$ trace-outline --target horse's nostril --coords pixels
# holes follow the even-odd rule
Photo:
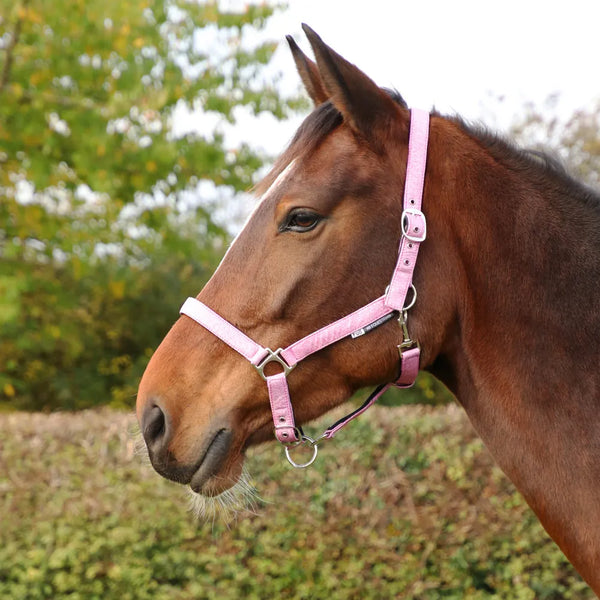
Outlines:
[[[166,454],[171,435],[170,419],[160,406],[155,403],[150,402],[144,411],[142,418],[142,431],[147,447],[151,454],[157,455]]]
[[[166,422],[164,414],[162,410],[159,406],[153,406],[147,413],[147,423],[145,427],[145,436],[151,441],[163,436],[166,426]]]

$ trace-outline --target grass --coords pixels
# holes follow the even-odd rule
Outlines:
[[[457,406],[439,408],[412,406],[393,408],[375,407],[331,442],[324,445],[313,468],[299,472],[288,465],[276,443],[253,450],[247,465],[262,499],[255,513],[244,513],[231,523],[197,523],[188,511],[188,494],[184,488],[161,479],[135,452],[132,415],[106,410],[66,414],[0,414],[0,599],[170,599],[354,599],[591,599],[595,597],[542,529],[518,493],[498,469]]]

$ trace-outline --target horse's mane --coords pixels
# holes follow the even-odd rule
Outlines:
[[[546,151],[523,148],[499,134],[479,124],[470,123],[458,116],[445,117],[455,123],[468,135],[476,140],[496,160],[510,169],[519,173],[546,188],[556,190],[566,198],[577,199],[585,205],[600,213],[600,193],[578,180],[569,173],[562,160]],[[327,136],[343,122],[342,115],[331,102],[327,101],[315,108],[304,120],[286,149],[263,180],[256,185],[255,190],[258,195],[262,194],[293,159],[312,153]],[[403,108],[408,107],[401,95],[395,90],[386,90],[392,99]]]
[[[483,148],[496,160],[511,170],[519,173],[543,187],[558,192],[565,198],[571,198],[578,201],[600,213],[600,192],[580,181],[571,174],[563,161],[551,151],[519,147],[515,142],[479,124],[470,123],[458,116],[454,116],[449,118],[471,137],[478,141]]]

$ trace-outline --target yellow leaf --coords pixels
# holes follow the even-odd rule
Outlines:
[[[8,383],[4,385],[3,390],[4,394],[8,397],[14,397],[16,392],[12,384]]]
[[[109,288],[113,296],[117,299],[122,299],[124,295],[125,287],[125,283],[122,279],[121,281],[109,281]]]
[[[144,40],[142,37],[138,37],[133,41],[133,45],[137,48],[142,48],[144,44]]]
[[[17,99],[21,98],[23,95],[23,87],[18,83],[13,83],[11,86],[12,90],[14,94]]]
[[[157,169],[157,165],[155,161],[148,161],[146,164],[146,168],[148,172],[155,172]]]
[[[40,14],[36,12],[31,8],[30,7],[27,11],[27,15],[28,19],[30,22],[38,24],[42,22],[42,18]]]
[[[143,187],[144,183],[144,178],[139,174],[133,174],[130,179],[133,186],[138,189]]]
[[[125,52],[127,48],[127,39],[124,37],[118,37],[114,42],[114,49],[116,52],[121,53]]]
[[[36,86],[42,81],[43,77],[44,76],[42,71],[36,71],[30,76],[30,80],[29,81],[31,86]]]

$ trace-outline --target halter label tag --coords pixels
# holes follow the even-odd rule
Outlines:
[[[388,314],[383,316],[379,318],[375,321],[351,333],[350,337],[353,339],[357,338],[369,332],[388,321],[394,316],[392,312]]]

